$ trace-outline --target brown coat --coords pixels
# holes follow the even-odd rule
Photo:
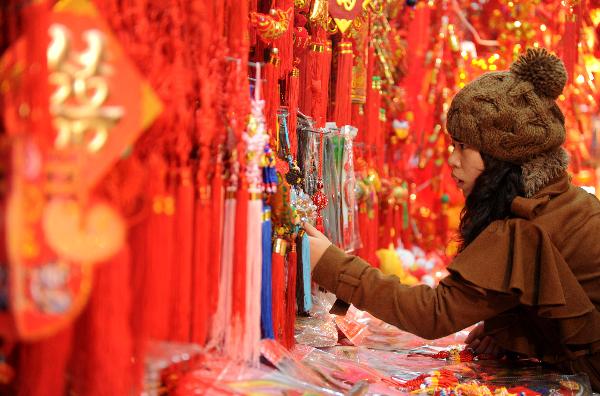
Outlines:
[[[484,320],[486,333],[505,349],[558,364],[563,371],[587,372],[595,390],[600,392],[600,203],[594,196],[571,184],[565,174],[530,198],[516,197],[511,206],[514,217],[507,220],[492,222],[448,267],[449,274],[435,289],[422,285],[410,287],[401,284],[396,276],[386,276],[357,257],[351,256],[334,247],[329,248],[314,269],[313,279],[342,300],[404,330],[428,339],[439,338]]]

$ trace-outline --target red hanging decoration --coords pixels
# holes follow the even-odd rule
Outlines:
[[[296,291],[297,269],[297,255],[295,237],[292,237],[291,247],[286,259],[287,265],[287,282],[285,300],[286,312],[285,316],[284,341],[284,345],[290,350],[294,344],[294,333],[296,313]]]
[[[264,79],[263,92],[265,103],[265,109],[264,113],[266,126],[268,134],[271,136],[270,147],[277,147],[276,143],[276,139],[278,124],[277,112],[280,105],[279,82],[279,58],[278,51],[275,47],[271,52],[270,58],[264,68]]]
[[[282,79],[286,78],[290,72],[292,72],[294,56],[293,50],[294,48],[294,41],[293,37],[294,31],[294,0],[276,0],[275,3],[277,8],[285,11],[285,16],[287,19],[287,27],[284,33],[274,41],[273,46],[279,50],[279,54],[281,61],[279,78]]]
[[[300,88],[299,85],[299,76],[300,72],[298,68],[294,67],[288,76],[288,80],[286,85],[288,98],[287,100],[288,112],[288,133],[290,144],[291,155],[295,158],[297,154],[297,117],[299,93]]]
[[[19,362],[16,381],[17,396],[63,396],[66,392],[66,379],[65,374],[72,346],[72,326],[57,334],[41,341],[30,343],[23,343],[18,348]]]
[[[323,168],[324,146],[324,136],[322,132],[320,135],[319,154],[318,173],[317,186],[317,191],[313,194],[312,199],[313,203],[315,204],[317,213],[315,226],[320,232],[324,232],[324,227],[322,214],[322,210],[324,210],[328,203],[328,199],[323,190],[324,186],[323,181]]]
[[[351,101],[352,79],[353,54],[351,41],[343,40],[338,44],[337,55],[337,68],[336,75],[335,96],[333,110],[333,120],[335,120],[338,126],[348,125],[352,123],[351,116]]]
[[[182,342],[189,342],[191,325],[192,310],[191,306],[192,300],[192,262],[193,246],[192,238],[194,234],[194,215],[193,211],[194,199],[194,193],[189,166],[185,164],[180,168],[178,173],[175,177],[176,183],[175,216],[175,239],[177,243],[173,262],[176,266],[176,270],[172,274],[172,292],[171,307],[172,311],[170,331],[170,339]]]
[[[284,328],[285,312],[284,308],[285,296],[285,265],[286,241],[281,238],[277,238],[274,242],[272,257],[272,304],[273,310],[272,314],[275,339],[281,343],[285,343],[284,332]]]
[[[100,263],[96,269],[93,290],[89,303],[84,312],[75,324],[75,335],[71,368],[71,393],[94,396],[123,395],[131,393],[140,386],[134,378],[134,367],[131,358],[133,354],[132,343],[132,334],[129,320],[131,313],[130,284],[130,260],[129,251],[126,247],[115,257],[104,263]],[[115,296],[119,298],[107,299],[106,296]]]

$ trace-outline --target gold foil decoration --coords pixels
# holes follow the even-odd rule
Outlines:
[[[304,7],[306,7],[308,0],[295,0],[294,3],[295,7],[300,9],[304,9]]]
[[[313,23],[320,25],[324,27],[328,25],[329,11],[329,5],[328,0],[314,0],[310,13],[309,20]]]
[[[106,76],[113,72],[110,66],[105,60],[105,37],[101,31],[94,29],[87,30],[82,34],[87,46],[85,50],[78,52],[73,50],[71,31],[64,25],[55,23],[50,26],[49,31],[51,42],[47,50],[47,57],[49,72],[49,82],[56,87],[50,98],[50,113],[53,118],[53,123],[58,132],[55,142],[55,149],[62,149],[76,147],[83,147],[90,152],[96,152],[102,149],[108,138],[109,131],[117,124],[124,114],[124,109],[119,106],[106,106],[105,103],[109,95],[109,88]]]

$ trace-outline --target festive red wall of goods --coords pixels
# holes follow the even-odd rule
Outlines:
[[[599,125],[595,77],[600,71],[600,2],[589,0],[364,0],[243,0],[166,2],[161,0],[73,0],[28,2],[8,0],[0,8],[1,193],[2,233],[0,237],[0,327],[2,340],[0,382],[4,390],[30,395],[63,395],[67,389],[74,394],[123,395],[142,387],[143,356],[151,339],[192,342],[230,359],[257,362],[259,338],[275,338],[288,348],[294,344],[294,318],[311,310],[307,241],[299,222],[312,221],[339,245],[409,282],[435,283],[454,250],[452,240],[462,201],[445,165],[449,150],[444,117],[454,92],[483,72],[504,69],[528,46],[545,46],[564,58],[570,81],[559,101],[566,118],[573,180],[591,190],[600,191],[597,131]]]

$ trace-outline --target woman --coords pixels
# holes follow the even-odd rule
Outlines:
[[[310,236],[313,280],[337,295],[338,299],[354,305],[393,325],[427,339],[439,338],[484,320],[469,336],[467,343],[478,352],[510,351],[557,365],[562,372],[586,372],[595,391],[600,391],[600,204],[594,196],[571,184],[566,171],[569,158],[561,147],[565,139],[564,117],[555,101],[564,89],[566,74],[562,61],[542,49],[529,49],[508,71],[487,73],[464,87],[454,98],[448,112],[447,130],[453,138],[454,150],[448,160],[455,181],[466,197],[459,230],[462,243],[458,254],[448,268],[449,274],[435,289],[424,285],[412,287],[402,285],[395,276],[386,276],[357,257],[348,255],[330,244],[328,239],[309,225],[304,226]]]

